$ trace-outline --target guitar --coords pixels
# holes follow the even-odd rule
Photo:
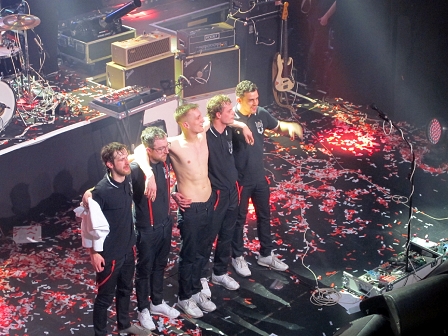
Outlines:
[[[293,61],[292,57],[288,57],[288,48],[287,29],[287,25],[288,9],[289,3],[285,2],[283,5],[282,18],[282,53],[277,53],[276,57],[277,73],[274,82],[274,86],[277,91],[282,92],[289,91],[294,88],[295,82],[292,75]]]

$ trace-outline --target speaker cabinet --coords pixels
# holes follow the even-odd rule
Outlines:
[[[181,61],[182,65],[182,75],[188,79],[189,85],[184,82],[184,86],[180,95],[184,98],[215,92],[236,87],[240,80],[240,50],[237,46],[232,48],[224,49],[203,54],[188,56],[185,60]]]
[[[229,19],[227,23],[235,24],[236,44],[241,48],[241,80],[249,80],[253,82],[258,86],[260,105],[264,106],[273,102],[272,83],[272,65],[275,53],[279,51],[280,45],[279,33],[280,21],[277,10],[264,16],[246,21],[242,20],[233,20]]]
[[[125,67],[112,62],[107,63],[106,68],[106,78],[108,86],[114,89],[119,89],[128,86],[136,85],[146,87],[163,89],[165,94],[169,95],[174,93],[175,69],[175,61],[174,54],[171,54],[158,57],[146,62],[135,64],[131,66]]]
[[[394,335],[399,336],[424,335],[428,334],[428,326],[434,331],[439,331],[430,333],[432,335],[445,335],[439,330],[447,330],[446,323],[444,319],[448,310],[445,308],[448,297],[448,288],[447,284],[448,278],[448,274],[440,274],[385,293],[380,296],[369,298],[360,303],[360,309],[365,314],[384,314],[389,320]]]

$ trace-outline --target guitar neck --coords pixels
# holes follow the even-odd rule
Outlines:
[[[287,64],[288,62],[289,57],[288,52],[288,42],[287,19],[283,19],[282,24],[282,58],[284,63]],[[287,66],[283,66],[283,72],[282,74],[284,78],[288,77],[288,73],[289,71]]]

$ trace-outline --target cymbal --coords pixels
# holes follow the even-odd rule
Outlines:
[[[24,30],[31,29],[39,25],[41,21],[39,18],[33,15],[21,14],[13,14],[4,17],[0,19],[0,30]]]

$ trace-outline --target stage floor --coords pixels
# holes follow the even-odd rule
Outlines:
[[[271,221],[276,253],[291,267],[284,273],[257,266],[258,243],[254,211],[250,209],[246,225],[245,247],[252,274],[250,278],[240,278],[230,266],[230,273],[242,286],[235,292],[211,284],[212,298],[218,308],[200,319],[192,319],[182,314],[179,319],[172,320],[156,317],[156,335],[251,335],[305,336],[332,335],[350,321],[360,317],[361,313],[348,313],[343,306],[360,301],[356,297],[330,302],[316,296],[316,290],[341,292],[343,271],[359,276],[405,252],[409,226],[411,234],[435,242],[446,241],[447,199],[448,193],[446,179],[448,164],[445,156],[433,157],[431,163],[424,160],[434,150],[425,138],[424,127],[394,120],[412,146],[412,151],[400,133],[378,118],[377,114],[366,106],[355,106],[341,99],[325,97],[325,101],[317,99],[314,104],[305,99],[295,101],[295,113],[272,105],[266,107],[279,119],[303,123],[305,129],[304,140],[299,142],[271,133],[265,139],[265,171],[271,182]],[[93,302],[95,295],[94,273],[86,250],[81,246],[80,225],[75,218],[73,209],[79,205],[80,194],[68,199],[55,193],[28,211],[30,216],[1,218],[0,249],[0,335],[91,335]],[[55,80],[61,89],[81,100],[82,112],[78,116],[60,115],[52,130],[103,117],[85,107],[93,97],[104,93],[107,88],[84,81],[87,74],[71,69],[64,69]],[[180,244],[178,228],[174,227],[169,266],[166,270],[165,300],[172,306],[177,302],[177,266]],[[201,8],[206,1],[218,4],[223,2],[204,0],[189,1],[171,0],[160,11],[165,16],[185,5]],[[115,310],[111,308],[109,323],[110,334],[116,334]],[[45,134],[46,125],[31,131],[31,140]],[[15,150],[15,143],[11,140],[0,145],[0,151]],[[132,297],[132,319],[137,320],[136,298]],[[22,125],[14,120],[5,130],[11,132]],[[36,242],[16,243],[28,240],[36,229],[41,231],[34,238]],[[147,22],[139,21],[139,29],[143,29]],[[414,154],[416,161],[415,171],[411,163]],[[28,226],[30,231],[24,232],[18,228]],[[173,220],[175,220],[175,208],[173,203]],[[411,199],[414,212],[410,212]]]
[[[271,201],[273,238],[277,254],[291,267],[285,272],[272,271],[256,265],[258,242],[253,210],[248,215],[245,245],[252,274],[250,278],[240,278],[230,266],[230,274],[242,285],[239,290],[232,292],[218,286],[211,286],[213,300],[219,309],[196,320],[183,315],[174,321],[156,317],[157,328],[155,335],[330,335],[350,321],[358,317],[360,313],[349,314],[343,306],[346,302],[323,303],[313,294],[316,289],[341,291],[343,270],[358,277],[404,252],[407,239],[410,200],[412,188],[409,179],[412,155],[409,147],[398,132],[377,118],[375,113],[363,106],[354,106],[340,100],[300,104],[294,114],[273,106],[268,107],[273,114],[284,120],[299,120],[306,129],[303,143],[270,133],[265,142],[265,170],[271,181]],[[16,244],[12,239],[12,232],[7,232],[1,246],[1,267],[0,334],[29,335],[91,335],[92,305],[94,297],[94,274],[85,249],[81,247],[79,223],[75,219],[73,210],[79,203],[79,197],[69,202],[61,203],[53,199],[53,213],[37,213],[32,220],[24,220],[22,224],[41,227],[42,240],[34,243]],[[406,137],[413,145],[416,162],[414,176],[415,188],[412,198],[414,209],[411,224],[411,233],[436,242],[446,237],[446,163],[436,167],[423,164],[422,159],[429,146],[421,128],[397,122]],[[166,271],[165,300],[172,306],[177,300],[177,262],[180,245],[178,229],[174,227],[169,266]],[[115,330],[114,310],[110,311],[110,331]],[[134,295],[132,318],[137,318]]]

